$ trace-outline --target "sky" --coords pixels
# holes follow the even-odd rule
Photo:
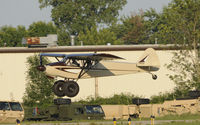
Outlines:
[[[39,5],[38,0],[0,0],[0,27],[6,25],[14,26],[15,27],[19,25],[23,25],[27,27],[34,22],[40,21],[44,21],[47,22],[51,21],[51,8],[49,7],[41,10],[39,7]],[[173,1],[171,0],[127,0],[128,2],[127,4],[120,13],[121,17],[123,15],[129,15],[134,12],[139,11],[137,10],[141,9],[145,10],[151,8],[155,8],[157,12],[161,12],[163,7],[163,6],[167,6],[170,1]]]

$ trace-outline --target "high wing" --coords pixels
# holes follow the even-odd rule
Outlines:
[[[65,58],[65,60],[69,59],[82,60],[90,60],[94,61],[107,60],[121,59],[125,59],[123,58],[121,58],[121,57],[110,54],[102,53],[94,53],[78,54],[54,54],[46,53],[42,53],[41,52],[40,57],[44,56],[53,57],[58,57]]]

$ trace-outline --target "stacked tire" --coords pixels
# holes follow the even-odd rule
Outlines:
[[[58,99],[54,99],[54,104],[56,105],[60,105],[71,104],[71,99],[63,98],[56,98]]]
[[[145,104],[149,104],[150,102],[150,100],[146,98],[133,98],[132,101],[133,104],[138,105]]]

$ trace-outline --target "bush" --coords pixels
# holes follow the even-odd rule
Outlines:
[[[132,94],[126,94],[122,93],[120,94],[114,94],[113,96],[105,98],[101,97],[96,98],[96,99],[93,97],[88,97],[87,99],[83,99],[76,102],[76,103],[89,104],[95,104],[102,105],[109,104],[116,105],[120,105],[124,104],[125,105],[132,104],[132,100],[133,98],[137,98],[139,97]]]

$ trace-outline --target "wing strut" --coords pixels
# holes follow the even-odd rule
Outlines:
[[[87,72],[91,69],[92,65],[91,60],[86,60],[86,62],[84,62],[84,64],[79,74],[78,79],[79,79]],[[86,69],[88,70],[84,72],[85,69]]]
[[[40,64],[42,67],[42,56],[40,56]]]

